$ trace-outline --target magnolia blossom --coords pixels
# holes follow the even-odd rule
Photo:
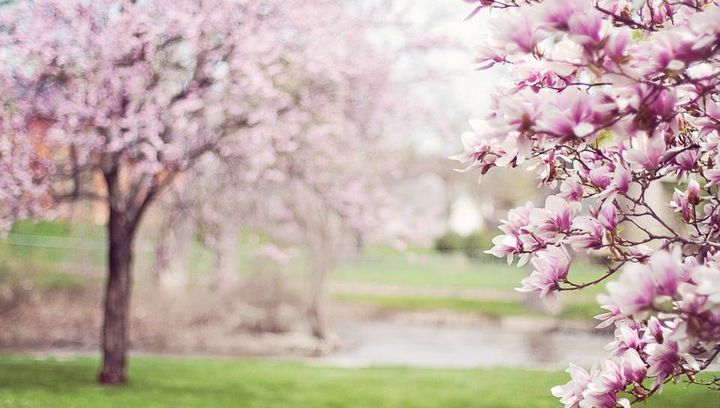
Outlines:
[[[544,208],[537,208],[530,212],[529,217],[529,221],[533,226],[532,231],[541,237],[547,237],[554,236],[559,233],[565,232],[569,232],[572,224],[571,219],[574,212],[569,203],[565,200],[555,196],[551,196],[547,200]]]
[[[661,157],[665,154],[666,150],[664,135],[656,135],[651,138],[644,132],[642,132],[632,140],[635,141],[634,145],[629,146],[623,155],[623,159],[629,163],[638,165],[646,170],[651,171],[655,169],[660,162]]]
[[[617,210],[614,204],[607,201],[598,211],[597,215],[597,219],[600,224],[607,230],[613,230],[617,227],[618,223],[617,214]]]
[[[618,281],[608,282],[607,287],[609,300],[601,302],[619,306],[623,314],[630,315],[647,310],[653,303],[655,299],[655,283],[646,266],[633,264],[626,268]]]
[[[603,244],[603,238],[605,234],[605,229],[601,223],[595,218],[587,216],[577,217],[573,222],[573,226],[576,230],[578,232],[568,239],[568,241],[573,249],[580,252],[589,250],[602,248]]]
[[[518,256],[521,264],[528,261],[534,267],[519,289],[546,297],[565,290],[577,290],[608,280],[607,293],[599,297],[606,312],[598,315],[602,327],[616,325],[616,339],[608,345],[610,357],[588,372],[573,365],[569,370],[573,381],[552,391],[566,407],[612,407],[630,404],[620,393],[629,392],[637,401],[649,398],[668,380],[696,381],[698,374],[720,355],[720,261],[720,199],[716,188],[720,181],[720,59],[720,9],[717,2],[703,0],[699,3],[611,0],[543,0],[535,2],[485,0],[472,2],[474,19],[486,18],[496,28],[481,44],[483,69],[503,64],[512,74],[513,86],[491,95],[491,111],[478,134],[483,136],[458,159],[485,173],[496,167],[521,167],[534,173],[550,192],[543,207],[521,209],[521,222],[504,222],[490,253],[511,260]],[[606,270],[588,282],[578,281],[570,270],[570,261],[578,258],[565,250],[606,256]],[[653,198],[666,189],[675,193],[662,199],[676,213],[668,217]]]
[[[570,374],[572,380],[564,385],[553,387],[551,391],[553,395],[559,398],[566,408],[571,407],[577,407],[583,399],[583,393],[586,389],[592,378],[590,374],[583,368],[571,363],[569,367],[566,371]]]
[[[533,267],[533,271],[530,276],[522,280],[522,287],[517,289],[519,292],[539,292],[540,297],[544,297],[558,288],[560,284],[568,275],[571,260],[565,249],[558,247],[552,246],[538,253],[531,261]]]

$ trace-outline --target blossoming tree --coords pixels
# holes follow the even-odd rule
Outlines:
[[[720,169],[720,11],[716,1],[614,0],[464,0],[475,5],[472,16],[488,9],[493,34],[481,45],[478,62],[482,70],[497,64],[510,66],[514,85],[493,95],[492,113],[485,119],[471,122],[473,131],[462,136],[465,152],[456,157],[484,174],[494,167],[523,166],[553,190],[542,208],[528,204],[510,211],[489,253],[532,265],[532,273],[522,281],[520,291],[551,297],[562,291],[579,290],[608,280],[607,293],[599,298],[607,312],[598,316],[601,327],[615,325],[615,339],[609,346],[611,355],[589,372],[572,364],[568,370],[573,380],[551,390],[566,407],[616,407],[647,399],[669,381],[683,381],[718,388],[720,379],[702,379],[696,375],[710,366],[720,353]],[[607,269],[589,282],[577,282],[570,270],[573,259],[586,252],[607,256]],[[677,216],[665,217],[657,203],[649,198],[651,190],[670,185],[675,189],[667,205]]]
[[[294,96],[285,90],[294,80],[283,67],[301,60],[312,49],[292,47],[289,40],[302,34],[302,30],[322,9],[323,2],[290,2],[282,0],[127,1],[123,0],[83,1],[38,0],[4,7],[0,13],[0,46],[5,56],[0,74],[2,100],[0,146],[0,217],[6,225],[19,217],[45,217],[62,201],[83,198],[98,199],[108,204],[108,274],[102,334],[103,366],[98,380],[111,384],[125,382],[128,341],[128,309],[132,276],[133,240],[142,216],[161,193],[204,155],[239,155],[250,152],[263,142],[264,131],[286,116],[292,116],[295,104]]]
[[[401,18],[390,14],[386,8],[393,2],[382,2],[382,9],[370,1],[367,7],[354,9],[358,4],[330,1],[323,14],[307,20],[301,37],[293,40],[305,44],[299,48],[314,52],[293,56],[302,59],[284,67],[286,75],[296,79],[286,89],[295,99],[295,110],[281,123],[264,133],[262,142],[251,153],[206,162],[189,173],[179,189],[186,190],[189,184],[202,186],[177,197],[175,208],[190,207],[208,239],[216,260],[216,287],[229,287],[236,277],[237,267],[230,252],[236,251],[239,227],[261,231],[284,248],[303,250],[308,256],[308,289],[307,314],[311,332],[318,340],[328,340],[325,298],[327,278],[358,235],[389,236],[382,227],[409,213],[408,208],[392,195],[391,186],[396,183],[405,144],[406,123],[424,115],[427,106],[405,103],[403,96],[409,85],[393,79],[392,72],[399,60],[415,56],[418,43],[427,36],[396,22]],[[375,44],[371,38],[384,30],[393,30],[397,45]],[[436,126],[434,120],[423,118],[425,126]],[[421,77],[413,86],[427,78]]]

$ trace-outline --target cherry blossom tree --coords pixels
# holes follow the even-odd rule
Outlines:
[[[322,62],[311,57],[321,44],[311,49],[292,39],[300,38],[328,2],[311,2],[278,0],[128,1],[123,0],[83,1],[38,0],[4,7],[0,15],[0,45],[5,56],[0,73],[2,101],[0,147],[0,210],[5,226],[20,217],[47,217],[62,201],[90,198],[108,203],[108,274],[102,334],[103,366],[99,376],[100,383],[114,384],[126,381],[129,300],[132,277],[133,239],[147,208],[184,172],[206,155],[250,157],[265,146],[267,131],[293,115],[296,95],[288,91],[296,80],[285,67],[302,62],[309,71]]]
[[[295,109],[285,120],[266,133],[266,141],[250,154],[207,161],[188,175],[184,183],[201,185],[175,203],[179,207],[190,206],[206,234],[216,258],[215,278],[217,287],[230,287],[237,274],[231,252],[237,248],[237,226],[262,232],[283,248],[300,250],[308,256],[308,295],[307,314],[311,332],[320,340],[328,340],[325,305],[325,289],[327,278],[341,257],[347,253],[356,236],[371,233],[380,236],[384,224],[399,214],[409,214],[405,206],[391,194],[402,163],[406,124],[421,115],[424,108],[418,104],[408,104],[403,98],[407,85],[393,79],[392,72],[397,60],[415,52],[417,38],[411,30],[399,29],[395,19],[384,10],[373,7],[352,10],[348,4],[336,2],[302,29],[302,49],[319,49],[302,56],[302,60],[285,66],[286,74],[295,79],[286,89],[295,99]],[[377,44],[371,39],[386,28],[394,29],[397,45]]]
[[[510,211],[489,253],[532,265],[532,273],[522,281],[519,290],[548,298],[562,291],[579,290],[608,280],[607,293],[599,298],[607,312],[597,316],[601,327],[615,325],[615,340],[609,344],[610,356],[590,371],[573,365],[568,369],[572,380],[551,390],[566,407],[622,407],[654,395],[669,381],[684,381],[717,389],[720,379],[697,376],[720,355],[720,209],[718,156],[720,144],[720,13],[717,1],[613,0],[464,0],[475,5],[471,16],[488,19],[493,33],[480,45],[479,69],[488,69],[494,65],[509,66],[514,85],[493,95],[492,113],[482,120],[471,121],[473,131],[462,135],[465,152],[455,157],[483,174],[495,167],[522,167],[532,172],[554,192],[541,208],[528,204]],[[589,282],[578,282],[570,271],[573,260],[586,253],[606,256],[606,270]],[[669,186],[675,191],[661,204],[650,199],[651,193]],[[663,215],[666,208],[673,209],[675,216]]]

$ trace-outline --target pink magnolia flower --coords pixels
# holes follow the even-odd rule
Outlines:
[[[668,117],[674,113],[677,102],[677,97],[675,93],[674,89],[662,89],[658,94],[652,101],[648,106],[649,110],[656,115],[662,118]]]
[[[629,349],[622,355],[621,364],[624,375],[628,382],[641,383],[646,378],[647,370],[645,363],[636,349]]]
[[[706,204],[703,208],[704,213],[707,221],[701,225],[701,229],[704,233],[716,235],[720,230],[720,207],[716,204]]]
[[[539,7],[539,11],[540,19],[544,22],[547,27],[562,31],[568,30],[570,20],[572,17],[589,9],[589,3],[582,0],[559,0],[555,1],[543,2]]]
[[[467,167],[461,171],[468,171],[483,166],[483,159],[491,149],[490,143],[476,131],[471,132],[465,132],[461,137],[461,139],[464,151],[461,153],[450,157],[451,159],[459,161],[462,163],[469,163]]]
[[[602,205],[598,211],[597,215],[597,219],[602,226],[606,229],[612,231],[616,228],[618,224],[617,213],[617,209],[613,203],[608,200]]]
[[[655,282],[647,265],[637,264],[631,264],[623,269],[618,281],[609,282],[607,285],[607,296],[600,296],[601,304],[612,304],[618,306],[624,315],[629,316],[646,310],[653,304],[655,297]]]
[[[526,231],[527,226],[530,224],[530,214],[534,208],[533,202],[527,202],[525,206],[514,209],[509,212],[507,220],[501,220],[502,225],[498,228],[506,234],[493,238],[493,248],[484,252],[500,258],[507,256],[508,262],[512,263],[513,255],[523,252],[523,244],[520,238]]]
[[[490,68],[497,64],[505,61],[505,56],[504,56],[497,52],[495,48],[480,45],[477,49],[477,56],[475,62],[479,65],[477,69],[480,70],[485,70]]]
[[[702,198],[700,195],[700,186],[698,182],[693,179],[691,179],[688,184],[688,186],[685,194],[690,204],[695,205],[699,204]]]
[[[613,181],[612,186],[614,191],[622,193],[627,193],[629,190],[630,183],[632,180],[632,176],[630,171],[626,167],[621,165],[617,165],[613,174]]]
[[[611,33],[605,47],[606,56],[615,61],[620,61],[626,57],[626,50],[631,38],[631,30],[625,27],[623,27]]]
[[[655,281],[656,293],[659,295],[671,296],[675,295],[681,278],[683,274],[682,267],[679,260],[679,253],[672,254],[666,251],[658,251],[651,256],[649,264],[652,271],[652,276]]]
[[[529,65],[516,70],[513,73],[516,86],[510,90],[510,94],[516,92],[522,89],[528,88],[535,92],[539,92],[543,88],[555,86],[562,86],[564,81],[557,69],[553,69],[545,64],[539,64],[536,66]],[[566,77],[569,73],[562,72]]]
[[[708,296],[708,300],[720,306],[720,269],[716,268],[702,268],[695,276],[698,284],[697,291],[700,294]]]
[[[548,95],[554,99],[548,103],[552,106],[545,111],[538,122],[538,126],[541,130],[546,131],[555,136],[567,138],[583,138],[591,136],[595,130],[595,124],[602,123],[615,106],[602,95],[595,95],[586,93],[574,88],[567,88],[562,93]]]
[[[705,176],[708,178],[709,182],[705,187],[709,187],[715,185],[720,184],[720,169],[709,169],[704,172]]]
[[[546,199],[545,208],[537,208],[531,211],[529,217],[532,231],[539,236],[544,238],[548,238],[552,237],[558,233],[570,231],[571,226],[571,220],[574,212],[571,206],[565,199],[555,196],[550,196]]]
[[[707,297],[698,292],[698,286],[688,283],[684,283],[678,286],[678,290],[679,300],[676,301],[676,306],[678,310],[688,314],[699,317],[703,319],[695,323],[692,328],[688,328],[686,325],[682,325],[677,328],[675,333],[678,338],[683,336],[677,336],[677,332],[685,332],[686,335],[698,335],[703,329],[702,327],[705,319],[710,316],[703,316],[710,308]]]
[[[646,334],[652,338],[656,343],[663,343],[665,335],[663,326],[660,322],[655,316],[651,316],[648,320]]]
[[[628,163],[639,165],[647,171],[651,171],[655,170],[666,150],[666,144],[663,135],[656,135],[651,138],[645,132],[641,132],[638,136],[633,139],[632,146],[624,152],[623,157]]]
[[[492,239],[493,247],[484,253],[490,254],[499,258],[507,257],[508,264],[512,263],[513,255],[522,252],[523,249],[521,240],[517,236],[507,235],[500,235]]]
[[[605,349],[612,350],[611,355],[616,356],[622,356],[629,350],[640,350],[644,347],[638,327],[627,324],[619,324],[614,333],[615,339],[606,346]]]
[[[542,157],[542,165],[543,169],[540,174],[541,180],[545,181],[549,181],[554,179],[556,175],[556,170],[557,162],[556,155],[555,151],[552,151]]]
[[[682,360],[678,342],[667,340],[665,342],[652,344],[647,346],[646,351],[648,355],[647,360],[649,367],[647,372],[648,376],[655,377],[653,387],[661,386],[666,378],[675,374],[680,368]]]
[[[577,251],[581,251],[596,250],[601,248],[603,244],[603,238],[605,231],[604,227],[593,217],[585,216],[574,218],[573,223],[573,228],[578,230],[578,233],[574,234],[567,239],[572,248]]]
[[[518,235],[524,232],[525,228],[530,224],[530,213],[535,209],[533,202],[527,202],[524,206],[515,208],[515,209],[509,211],[507,219],[500,220],[502,225],[498,228],[507,234],[514,235]]]
[[[565,250],[560,247],[551,246],[535,254],[531,261],[534,269],[529,277],[524,278],[521,282],[522,286],[516,290],[522,292],[539,292],[540,297],[544,297],[559,288],[560,282],[566,279],[569,271],[571,259]]]
[[[676,212],[680,213],[681,217],[688,223],[692,218],[692,209],[687,197],[684,193],[677,189],[673,192],[672,200],[669,205]]]
[[[566,372],[570,373],[571,379],[567,384],[553,387],[551,393],[558,398],[565,408],[569,408],[578,407],[583,398],[583,393],[591,380],[591,375],[584,369],[574,364],[570,364]]]
[[[546,36],[539,31],[540,23],[534,19],[530,12],[507,13],[499,17],[491,22],[496,41],[504,43],[508,53],[525,52],[532,52],[535,46]]]
[[[572,36],[574,41],[586,47],[595,46],[599,44],[602,40],[602,34],[603,20],[599,12],[593,9],[591,9],[586,12],[573,14],[568,21],[569,30],[568,31]]]
[[[590,170],[588,174],[588,179],[592,185],[596,187],[601,190],[607,189],[610,185],[612,181],[612,174],[609,169],[605,166],[599,166]]]
[[[619,365],[613,360],[605,360],[601,365],[600,369],[595,373],[583,394],[583,399],[578,406],[585,408],[614,408],[618,405],[628,408],[630,407],[628,399],[618,399],[617,394],[625,389],[627,382],[623,367]]]
[[[584,190],[582,184],[572,177],[563,181],[560,186],[560,194],[557,195],[569,201],[577,202],[582,200],[584,196]]]
[[[697,162],[700,156],[700,151],[697,149],[692,149],[688,150],[685,150],[677,154],[674,158],[674,163],[677,167],[678,177],[683,177],[691,171],[697,166]]]
[[[607,312],[594,316],[594,318],[601,321],[595,328],[604,328],[609,326],[616,322],[625,320],[625,316],[623,315],[621,310],[618,306],[614,305],[602,305],[601,308],[607,310]]]

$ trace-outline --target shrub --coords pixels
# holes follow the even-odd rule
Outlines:
[[[450,253],[458,251],[463,250],[465,246],[465,239],[460,235],[452,231],[448,231],[443,235],[436,239],[434,246],[436,251],[443,253]]]

